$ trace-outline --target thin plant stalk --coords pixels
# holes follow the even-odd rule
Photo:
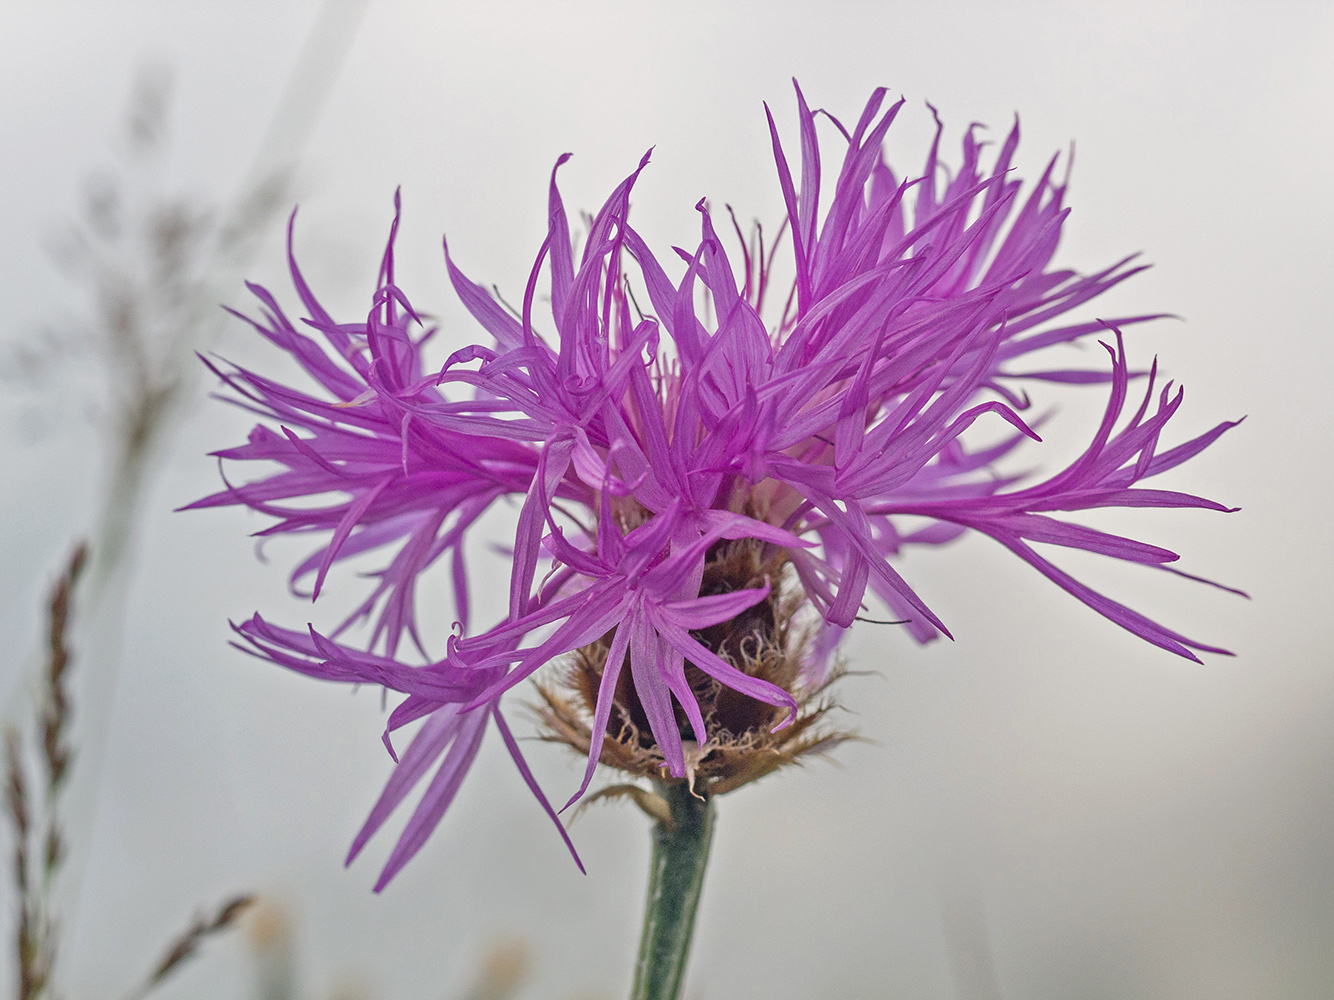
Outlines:
[[[652,849],[648,889],[643,926],[630,1000],[680,1000],[684,985],[685,973],[717,814],[712,796],[694,794],[688,781],[661,785],[658,791],[670,809],[670,822],[656,821],[652,829]]]
[[[196,364],[195,352],[206,348],[221,328],[224,313],[217,305],[255,255],[268,223],[287,199],[297,165],[354,40],[368,0],[324,0],[254,162],[233,204],[222,213],[208,259],[201,264],[203,278],[193,287],[172,326],[175,334],[154,365],[147,369],[129,364],[129,380],[137,390],[119,401],[107,448],[107,473],[94,550],[98,553],[86,602],[92,633],[99,637],[96,668],[86,672],[81,743],[90,765],[71,794],[70,814],[74,827],[90,831],[97,817],[101,773],[117,686],[120,646],[137,540],[136,530],[157,464],[187,402]],[[73,928],[79,914],[91,838],[82,838],[66,865],[67,922]],[[143,354],[132,350],[121,359],[122,367]]]

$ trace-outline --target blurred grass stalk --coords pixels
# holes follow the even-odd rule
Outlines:
[[[147,182],[137,205],[122,205],[123,185],[112,180],[93,190],[69,249],[74,279],[89,285],[98,309],[91,337],[105,401],[102,484],[80,629],[88,662],[80,677],[77,741],[84,764],[67,789],[64,822],[71,836],[58,902],[65,932],[79,934],[78,911],[98,809],[98,796],[113,714],[122,636],[140,526],[153,477],[192,398],[198,366],[194,353],[208,348],[220,332],[225,315],[217,303],[231,297],[276,217],[286,205],[302,154],[354,39],[368,0],[324,0],[252,166],[233,203],[221,211],[206,212],[165,194],[156,175],[166,150],[169,79],[162,71],[142,73],[133,96],[125,138],[130,179]]]
[[[10,724],[5,731],[6,804],[13,842],[12,875],[18,903],[15,949],[17,1000],[37,1000],[46,993],[55,967],[59,941],[59,923],[53,902],[53,887],[67,854],[68,839],[61,822],[61,802],[75,754],[69,741],[70,703],[67,680],[71,654],[67,642],[71,617],[72,596],[87,561],[87,547],[78,545],[51,592],[47,608],[45,655],[38,705],[36,709],[41,793],[34,796],[29,780],[23,728]]]
[[[33,794],[22,726],[10,724],[5,731],[5,764],[6,808],[13,841],[11,871],[18,907],[14,938],[16,1000],[49,1000],[60,995],[53,985],[61,951],[61,916],[55,895],[71,839],[62,821],[63,795],[78,755],[69,737],[72,703],[69,691],[71,651],[67,640],[71,630],[74,592],[88,560],[87,546],[79,544],[52,589],[47,607],[46,654],[39,700],[36,710],[37,749],[40,794]],[[228,929],[253,901],[250,896],[236,896],[221,906],[212,917],[197,916],[170,944],[162,959],[126,1000],[142,1000],[197,954],[206,940]]]

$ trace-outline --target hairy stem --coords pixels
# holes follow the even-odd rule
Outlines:
[[[679,1000],[684,986],[686,966],[707,863],[716,813],[712,798],[696,798],[686,782],[659,785],[658,792],[670,808],[671,824],[656,821],[652,829],[652,855],[645,916],[630,1000]]]

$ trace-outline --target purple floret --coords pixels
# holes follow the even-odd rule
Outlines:
[[[317,302],[289,250],[290,274],[307,316],[299,330],[265,289],[250,285],[262,308],[253,328],[300,363],[316,386],[303,392],[244,369],[212,366],[238,403],[263,417],[244,445],[215,453],[221,460],[276,463],[280,471],[208,496],[190,506],[246,505],[275,519],[260,535],[313,533],[319,546],[291,572],[291,587],[316,599],[335,564],[375,550],[389,558],[362,604],[330,633],[279,628],[256,616],[235,628],[249,650],[317,679],[381,685],[406,695],[389,717],[385,734],[424,719],[352,847],[349,862],[438,760],[439,764],[376,885],[380,890],[420,848],[450,805],[493,720],[530,790],[570,844],[558,817],[532,776],[500,709],[504,694],[544,665],[611,635],[591,730],[604,733],[625,669],[671,778],[687,775],[686,739],[703,746],[710,737],[685,672],[689,664],[721,685],[797,716],[792,693],[753,675],[700,641],[700,631],[741,616],[780,584],[700,595],[706,563],[722,543],[741,540],[783,551],[811,609],[824,620],[805,669],[818,681],[844,631],[876,601],[923,643],[950,632],[893,565],[903,546],[942,546],[970,529],[994,538],[1081,602],[1144,640],[1194,660],[1193,650],[1220,653],[1097,593],[1038,554],[1034,542],[1076,548],[1161,568],[1178,558],[1169,550],[1061,520],[1056,514],[1108,506],[1229,508],[1195,496],[1138,485],[1199,453],[1234,423],[1163,451],[1158,439],[1183,399],[1149,373],[1142,404],[1123,422],[1131,378],[1120,329],[1156,316],[1061,323],[1066,314],[1140,270],[1130,257],[1089,276],[1050,267],[1067,213],[1054,159],[1023,201],[1012,168],[1017,122],[986,172],[973,126],[964,134],[962,166],[941,186],[937,131],[922,177],[900,182],[882,160],[881,144],[903,101],[882,112],[885,91],[876,91],[852,130],[828,116],[846,146],[823,221],[817,119],[798,89],[800,178],[796,178],[769,117],[796,274],[781,318],[767,324],[761,313],[773,280],[774,247],[742,239],[738,269],[701,201],[701,238],[676,281],[628,221],[631,192],[649,157],[614,190],[576,244],[552,170],[548,230],[516,314],[463,274],[445,249],[453,289],[486,336],[453,352],[439,369],[425,364],[422,347],[432,334],[394,281],[398,203],[370,312],[364,322],[337,324]],[[994,467],[1035,432],[1021,384],[1110,385],[1106,412],[1085,452],[1061,472],[1028,485]],[[478,519],[504,496],[517,500],[506,617],[477,630],[470,627],[465,540]],[[457,628],[442,659],[429,654],[416,625],[418,576],[444,558],[450,569]],[[1093,370],[1020,370],[1021,355],[1101,334],[1110,364]],[[964,438],[978,420],[1009,425],[1001,443],[973,448]],[[600,756],[595,740],[574,802],[587,789]],[[539,285],[550,288],[550,317],[534,317]]]

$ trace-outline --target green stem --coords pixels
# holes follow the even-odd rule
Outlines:
[[[687,960],[708,859],[716,812],[711,797],[696,798],[686,782],[659,785],[657,791],[668,804],[672,821],[670,826],[658,822],[653,825],[651,866],[644,922],[630,1000],[679,1000],[683,990]]]

